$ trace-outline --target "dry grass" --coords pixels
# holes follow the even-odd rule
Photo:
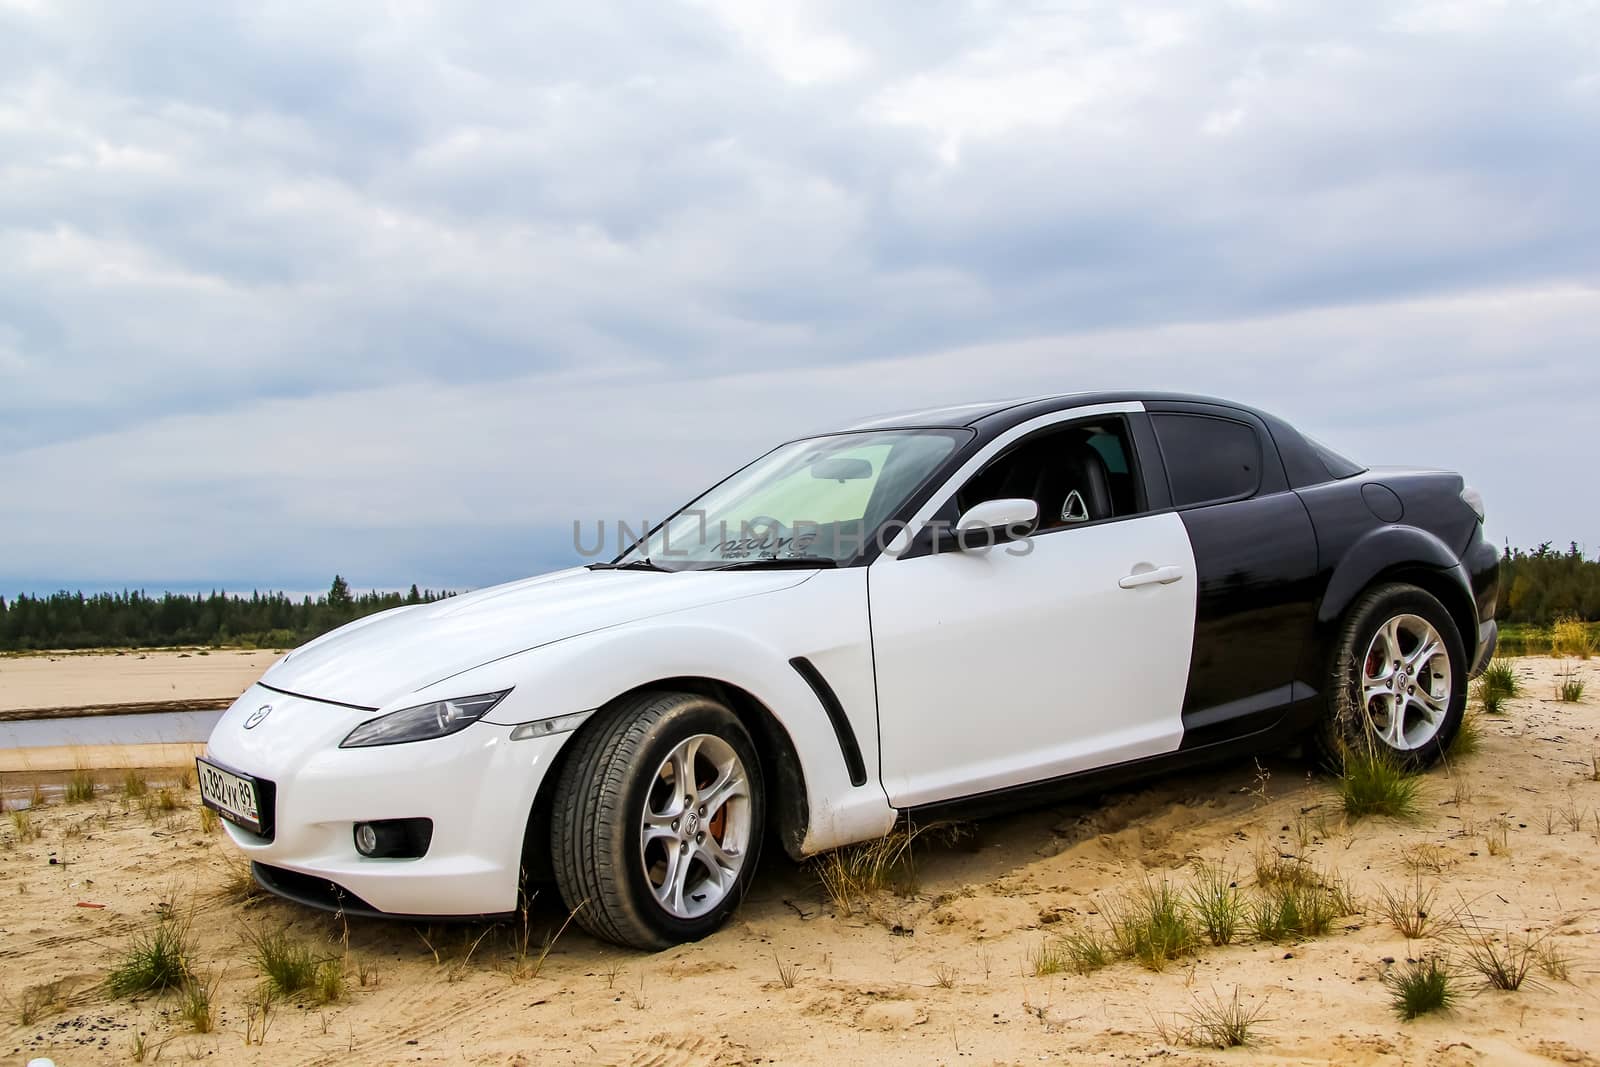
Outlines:
[[[1437,888],[1425,888],[1420,883],[1396,895],[1386,887],[1380,887],[1375,905],[1377,912],[1403,936],[1411,940],[1432,936],[1454,923],[1453,914],[1440,915],[1437,909]]]
[[[1530,937],[1507,931],[1500,937],[1474,920],[1469,927],[1464,927],[1459,938],[1466,965],[1482,976],[1491,988],[1503,991],[1515,991],[1520,989],[1540,960],[1548,934]]]
[[[86,769],[79,767],[73,773],[64,787],[64,799],[66,803],[71,804],[86,802],[92,800],[96,792],[96,783],[92,774]]]
[[[1241,1001],[1239,990],[1236,986],[1230,999],[1225,1000],[1213,990],[1210,1002],[1196,996],[1194,1008],[1169,1021],[1153,1016],[1156,1034],[1165,1045],[1225,1050],[1251,1043],[1253,1026],[1262,1020],[1265,1004],[1247,1008]]]
[[[1552,654],[1558,656],[1571,655],[1583,660],[1591,658],[1596,652],[1596,640],[1587,623],[1575,615],[1564,615],[1555,619],[1550,632]]]
[[[23,992],[20,1001],[14,1004],[8,1000],[7,1005],[21,1026],[31,1026],[41,1019],[59,1010],[65,1000],[64,980],[57,980],[27,987]]]
[[[1481,750],[1483,733],[1481,724],[1477,713],[1468,711],[1463,716],[1450,748],[1450,755],[1462,757],[1473,755]]]
[[[16,843],[28,843],[37,839],[39,832],[33,821],[31,813],[32,809],[16,809],[8,813]]]
[[[1556,689],[1559,700],[1565,703],[1576,703],[1581,701],[1584,695],[1586,686],[1584,680],[1578,676],[1576,668],[1570,664],[1564,666],[1562,673],[1557,676]]]
[[[220,818],[214,810],[201,804],[198,810],[198,821],[199,829],[204,833],[209,835],[215,833],[220,827]]]
[[[185,985],[180,1015],[193,1033],[200,1034],[211,1033],[215,1026],[216,1018],[214,996],[220,979],[212,981],[195,977]]]
[[[148,792],[148,783],[144,776],[135,770],[130,769],[125,772],[122,783],[122,796],[129,800],[144,798]]]
[[[891,888],[907,890],[915,885],[915,871],[912,852],[919,831],[908,827],[895,829],[880,838],[831,851],[811,862],[812,869],[838,915],[848,918],[865,906],[874,895]]]

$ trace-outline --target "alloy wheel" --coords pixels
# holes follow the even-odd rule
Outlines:
[[[663,760],[648,787],[642,815],[640,850],[645,875],[656,901],[669,915],[686,920],[699,918],[717,907],[735,886],[750,848],[752,828],[749,776],[736,750],[721,738],[711,734],[696,734],[680,742]]]
[[[1389,618],[1374,635],[1364,661],[1361,686],[1365,711],[1377,737],[1396,752],[1411,752],[1435,740],[1446,718],[1452,695],[1452,670],[1446,644],[1432,623],[1412,613]]]

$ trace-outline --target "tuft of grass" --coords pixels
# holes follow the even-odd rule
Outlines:
[[[1188,903],[1198,926],[1213,946],[1222,946],[1232,943],[1242,927],[1245,911],[1244,898],[1238,887],[1235,871],[1223,869],[1219,864],[1196,864],[1195,881],[1189,888]]]
[[[1110,965],[1114,957],[1113,948],[1100,933],[1089,929],[1074,929],[1066,933],[1059,942],[1073,970],[1080,975],[1087,975]]]
[[[9,812],[9,817],[15,837],[18,843],[28,843],[38,838],[38,831],[33,822],[31,815],[31,809],[16,809]]]
[[[198,809],[198,822],[200,830],[207,835],[215,833],[220,828],[220,820],[216,811],[202,804]]]
[[[1236,986],[1230,999],[1225,1001],[1213,989],[1211,1002],[1207,1002],[1197,997],[1194,1009],[1185,1015],[1187,1026],[1186,1043],[1198,1047],[1228,1049],[1248,1045],[1252,1038],[1252,1028],[1262,1017],[1265,1004],[1247,1007],[1241,1003],[1239,990]]]
[[[1464,931],[1461,941],[1466,964],[1484,978],[1491,988],[1503,991],[1516,991],[1520,988],[1540,959],[1543,937],[1527,938],[1506,931],[1503,939],[1475,924],[1472,928]]]
[[[1510,823],[1508,818],[1503,815],[1498,815],[1491,821],[1484,835],[1485,846],[1490,856],[1499,856],[1509,854],[1509,835]]]
[[[1377,749],[1347,751],[1344,761],[1344,771],[1337,781],[1338,794],[1347,817],[1353,820],[1371,816],[1387,816],[1404,819],[1414,818],[1418,814],[1420,780],[1393,757]]]
[[[1453,916],[1439,914],[1436,906],[1437,892],[1435,888],[1424,888],[1420,883],[1396,895],[1386,887],[1380,887],[1376,908],[1379,914],[1407,939],[1416,940],[1433,935],[1452,923]]]
[[[1198,936],[1179,893],[1166,880],[1158,883],[1147,881],[1138,893],[1112,902],[1108,912],[1113,942],[1121,955],[1138,961],[1151,970],[1160,972],[1167,963],[1192,951],[1198,943]]]
[[[1273,887],[1281,885],[1296,885],[1319,884],[1320,879],[1314,866],[1294,856],[1285,855],[1277,850],[1262,847],[1257,850],[1254,862],[1254,878],[1258,887]]]
[[[1043,942],[1028,954],[1034,977],[1046,977],[1068,971],[1070,964],[1070,957],[1065,947],[1064,939],[1049,939]]]
[[[217,889],[217,895],[229,903],[236,904],[249,904],[260,895],[261,891],[254,879],[249,863],[235,859],[225,851],[222,855],[223,862],[227,870]]]
[[[1297,885],[1279,884],[1263,891],[1254,902],[1251,914],[1251,931],[1257,939],[1277,943],[1300,937],[1320,936],[1328,932],[1341,912],[1333,894],[1321,884]]]
[[[43,809],[47,804],[47,798],[44,793],[40,784],[36,782],[30,786],[29,797],[29,809]]]
[[[831,851],[813,861],[812,869],[837,913],[842,917],[850,917],[876,894],[889,888],[908,888],[914,886],[915,876],[912,849],[920,830],[897,827],[881,838]]]
[[[958,973],[955,968],[947,964],[937,964],[931,969],[937,987],[945,989],[952,989],[956,986]]]
[[[20,1002],[14,1006],[18,1021],[23,1026],[31,1026],[41,1018],[59,1009],[64,1000],[63,979],[27,987],[24,991]]]
[[[1443,955],[1431,954],[1419,960],[1410,960],[1385,976],[1384,981],[1390,990],[1392,1007],[1402,1020],[1411,1021],[1422,1015],[1448,1010],[1454,1005],[1457,995],[1447,959]]]
[[[195,1034],[208,1034],[215,1028],[216,1017],[213,999],[219,980],[208,983],[205,979],[193,978],[185,984],[180,1013],[181,1017]]]
[[[1443,846],[1432,843],[1423,843],[1408,848],[1402,855],[1402,862],[1414,875],[1420,877],[1424,872],[1441,876],[1453,863],[1448,852]]]
[[[265,980],[265,988],[272,996],[289,996],[314,989],[319,981],[325,957],[318,955],[309,945],[292,937],[286,928],[270,929],[264,927],[245,927],[244,935],[249,951],[249,958]]]
[[[340,1001],[348,988],[343,967],[339,960],[330,958],[321,961],[318,965],[311,988],[313,999],[319,1004],[328,1004]]]
[[[178,804],[175,796],[169,788],[161,787],[155,795],[155,808],[161,812],[168,813],[177,810]]]
[[[1479,680],[1481,694],[1494,695],[1507,699],[1520,695],[1521,686],[1513,666],[1507,659],[1495,658],[1485,669]]]
[[[1467,756],[1475,754],[1480,751],[1483,737],[1482,726],[1477,713],[1467,711],[1463,716],[1451,745],[1451,756]]]
[[[1545,976],[1553,980],[1565,982],[1570,980],[1571,959],[1559,950],[1548,935],[1536,940],[1538,962],[1541,970]]]
[[[133,769],[128,769],[123,776],[122,787],[122,795],[127,799],[131,800],[145,797],[148,792],[148,784],[143,775]]]
[[[169,911],[165,911],[148,926],[135,932],[123,952],[120,962],[106,978],[107,989],[116,998],[181,989],[192,977],[189,962],[193,952],[188,921],[176,917]]]
[[[1568,614],[1557,617],[1550,629],[1551,653],[1558,656],[1573,655],[1584,661],[1596,653],[1597,644],[1596,639],[1588,624],[1576,615]]]
[[[66,803],[72,804],[85,802],[93,799],[96,791],[96,784],[93,775],[86,769],[79,767],[73,772],[64,789],[64,798]]]
[[[1075,928],[1058,937],[1047,940],[1030,952],[1029,960],[1036,978],[1070,971],[1084,976],[1107,967],[1115,960],[1116,950],[1103,935],[1091,929]]]
[[[1574,667],[1567,665],[1557,679],[1557,694],[1561,702],[1570,703],[1576,703],[1582,700],[1585,690],[1585,681],[1578,676]]]

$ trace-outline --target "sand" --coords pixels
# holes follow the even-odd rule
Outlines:
[[[96,707],[132,704],[228,703],[257,680],[281,653],[272,651],[196,650],[84,654],[51,654],[0,657],[0,711]]]
[[[34,813],[39,839],[20,843],[10,822],[0,823],[0,996],[0,1056],[53,1055],[59,1064],[126,1063],[135,1033],[167,1061],[213,1058],[218,1063],[728,1064],[1195,1063],[1600,1064],[1600,791],[1589,762],[1600,749],[1596,667],[1583,665],[1592,695],[1574,706],[1553,700],[1553,660],[1517,660],[1527,691],[1502,718],[1482,719],[1482,750],[1428,774],[1422,813],[1413,823],[1374,818],[1347,825],[1323,780],[1290,758],[1184,775],[1103,799],[983,821],[962,838],[921,852],[915,890],[846,917],[833,912],[808,870],[768,854],[752,897],[722,933],[654,956],[624,951],[566,931],[536,976],[516,974],[517,928],[433,927],[339,920],[272,899],[240,903],[221,895],[234,853],[223,837],[199,829],[193,791],[172,785],[177,811],[145,813],[111,795]],[[1035,977],[1029,960],[1042,944],[1068,930],[1095,926],[1113,899],[1153,879],[1186,883],[1198,858],[1234,867],[1248,887],[1257,853],[1271,850],[1338,872],[1369,906],[1314,940],[1207,948],[1156,973],[1124,961],[1093,974]],[[1536,972],[1519,992],[1490,992],[1474,974],[1459,977],[1462,1000],[1453,1012],[1404,1024],[1393,1015],[1381,976],[1390,963],[1441,949],[1462,961],[1459,930],[1443,940],[1409,943],[1370,907],[1381,886],[1398,892],[1418,881],[1439,891],[1436,909],[1500,935],[1542,936],[1572,963],[1566,980]],[[99,985],[122,947],[167,898],[192,919],[196,968],[215,984],[216,1032],[188,1034],[171,999],[111,1000]],[[248,1003],[260,981],[240,944],[243,929],[283,927],[345,963],[350,988],[343,1001],[320,1008],[302,996],[276,1006],[263,1046],[246,1045]],[[1163,1044],[1156,1022],[1233,992],[1261,1013],[1250,1047],[1224,1052]],[[533,956],[562,916],[545,893],[528,923]],[[23,1026],[18,1010],[48,983],[58,983],[56,1001]]]

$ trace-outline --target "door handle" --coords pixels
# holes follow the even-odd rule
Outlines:
[[[1131,589],[1154,584],[1169,585],[1182,579],[1184,573],[1179,566],[1167,566],[1159,568],[1136,572],[1123,577],[1118,584],[1123,589]]]

